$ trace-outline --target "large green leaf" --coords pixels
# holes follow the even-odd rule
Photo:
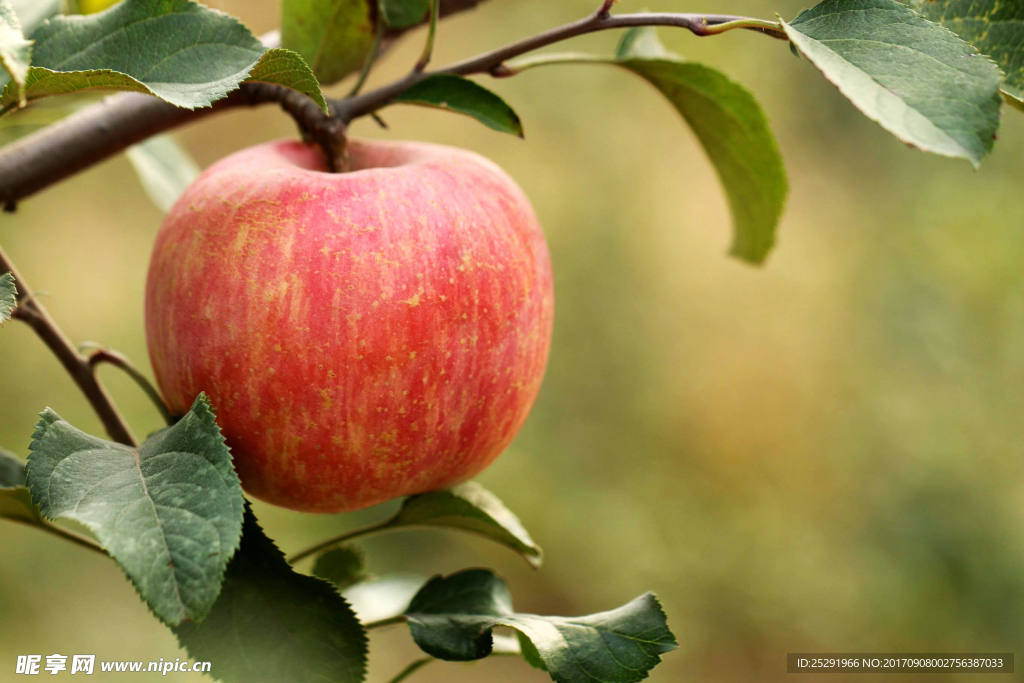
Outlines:
[[[439,74],[425,78],[404,91],[394,99],[394,102],[421,105],[455,112],[470,116],[493,130],[523,137],[523,129],[519,117],[509,105],[498,95],[472,81],[457,75]]]
[[[24,103],[24,86],[31,58],[32,48],[32,41],[26,40],[23,34],[19,19],[13,7],[5,0],[0,0],[0,66],[8,75],[19,102]]]
[[[929,21],[894,0],[826,0],[783,26],[794,45],[861,111],[907,144],[942,155],[963,158],[977,166],[993,145],[999,121],[1001,75],[997,66],[947,29]]]
[[[431,0],[380,0],[380,7],[387,25],[396,28],[407,28],[424,20],[431,6]]]
[[[335,83],[362,66],[372,48],[375,30],[369,0],[284,0],[281,31],[282,47],[293,50],[303,57],[321,83],[327,84]]]
[[[772,248],[788,190],[783,160],[765,114],[751,93],[716,70],[691,62],[665,50],[652,27],[637,27],[626,32],[613,58],[576,53],[562,54],[544,54],[512,61],[508,66],[514,72],[545,64],[611,64],[624,68],[648,81],[664,95],[688,123],[707,153],[724,186],[734,218],[734,235],[731,254],[753,264],[763,263]]]
[[[15,281],[11,272],[0,274],[0,325],[10,319],[13,311],[17,304],[17,291]]]
[[[239,550],[229,565],[221,593],[206,619],[199,624],[187,623],[173,629],[193,660],[213,662],[212,677],[230,683],[310,683],[316,681],[336,683],[359,683],[365,678],[367,649],[365,632],[348,604],[328,582],[293,572],[278,548],[264,533],[250,509],[246,506],[244,530]]]
[[[126,151],[126,155],[134,168],[150,200],[163,212],[167,212],[185,190],[200,173],[199,167],[187,152],[169,134],[152,137],[141,143],[129,147]]]
[[[577,618],[551,617],[514,613],[508,588],[504,581],[488,570],[476,569],[432,579],[414,598],[406,615],[414,640],[427,653],[436,658],[454,661],[468,661],[484,658],[493,652],[492,629],[499,626],[512,628],[521,633],[526,660],[547,671],[557,683],[632,683],[646,678],[650,670],[660,662],[660,656],[678,646],[668,627],[664,614],[656,598],[648,593],[615,610]]]
[[[217,597],[227,564],[238,546],[242,523],[243,501],[239,481],[207,398],[200,394],[190,410],[176,425],[154,433],[137,449],[109,442],[77,430],[49,409],[43,412],[34,435],[28,467],[27,486],[46,519],[63,517],[80,522],[95,533],[103,547],[117,560],[157,616],[170,625],[204,618]]]
[[[330,549],[319,556],[315,562],[312,572],[314,576],[333,583],[338,590],[342,591],[370,577],[365,568],[365,555],[362,550],[354,546],[344,546]]]
[[[126,90],[150,93],[184,108],[206,107],[239,87],[242,81],[259,81],[285,86],[311,96],[326,113],[326,105],[314,75],[298,54],[280,48],[267,50],[251,32],[236,19],[190,0],[127,0],[105,12],[86,16],[59,16],[40,26],[32,36],[35,41],[32,63],[25,86],[25,96],[30,99],[85,90]],[[0,108],[6,112],[18,103],[11,83],[0,96]]]
[[[975,46],[981,52],[990,57],[1000,66],[1004,73],[1003,92],[1008,101],[1024,111],[1024,0],[911,0],[910,6],[930,20],[941,24]]]
[[[399,511],[386,525],[391,528],[412,527],[433,527],[455,529],[475,533],[496,541],[518,552],[534,567],[539,567],[543,560],[543,552],[530,536],[519,520],[497,496],[475,482],[467,482],[446,490],[407,498]]]
[[[727,194],[734,218],[734,235],[731,254],[752,263],[763,263],[775,242],[776,229],[781,217],[788,189],[783,161],[765,114],[752,94],[720,72],[703,65],[684,61],[664,51],[651,28],[639,28],[628,32],[619,47],[616,57],[617,63],[647,80],[667,98],[685,119],[703,146],[719,175]]]

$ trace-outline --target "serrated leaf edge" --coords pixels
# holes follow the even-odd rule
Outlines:
[[[229,460],[232,464],[231,471],[234,475],[235,481],[239,482],[233,467],[233,457],[215,420],[215,412],[210,401],[205,392],[201,392],[190,409],[190,413],[200,405],[204,414],[198,415],[201,419],[209,414],[212,424],[216,427],[219,440],[226,450]],[[40,420],[36,424],[29,450],[34,453],[37,440],[42,438],[48,428],[58,420],[63,421],[55,411],[48,407],[40,414]],[[157,614],[143,594],[139,585],[117,558],[110,554],[109,550],[100,543],[101,546],[120,568],[149,612],[159,621],[170,627],[175,626]],[[240,546],[242,532],[226,554],[226,560],[218,574],[218,594],[223,585],[224,577],[228,565]],[[57,519],[46,514],[36,497],[34,487],[27,485],[32,501],[38,507],[40,515],[43,519],[53,521]],[[105,442],[105,447],[113,446],[133,452],[137,456],[137,450],[114,442]],[[80,522],[96,535],[97,531],[92,524]],[[183,618],[177,625],[190,621],[201,621],[202,619]],[[26,464],[26,473],[30,472],[32,464],[31,458]],[[78,430],[68,423],[74,429]]]

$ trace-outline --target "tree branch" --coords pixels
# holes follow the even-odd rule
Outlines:
[[[14,309],[12,317],[28,324],[58,359],[87,399],[101,420],[107,432],[112,439],[125,445],[136,446],[136,441],[111,399],[96,377],[88,359],[79,353],[39,302],[38,297],[28,296],[29,288],[5,253],[0,248],[0,272],[12,272],[18,291],[18,306]]]
[[[308,136],[326,147],[329,164],[339,163],[346,153],[340,141],[345,127],[340,121],[324,116],[308,98],[284,87],[257,83],[248,83],[209,108],[190,110],[175,107],[154,97],[133,93],[122,93],[113,95],[62,120],[0,149],[0,205],[7,211],[14,211],[18,202],[122,151],[128,147],[152,136],[226,110],[278,102],[293,117]],[[474,8],[485,0],[441,0],[440,15],[446,17]],[[390,46],[404,31],[393,30],[386,34],[382,50]]]
[[[413,85],[433,75],[442,74],[469,75],[486,73],[496,77],[511,76],[513,72],[501,69],[506,61],[537,49],[579,36],[604,30],[648,26],[667,26],[683,28],[698,36],[716,35],[731,28],[739,28],[757,31],[773,37],[787,39],[776,23],[736,16],[670,13],[642,13],[619,15],[608,15],[609,2],[605,2],[598,11],[580,20],[563,25],[487,53],[429,72],[413,71],[404,78],[361,95],[334,102],[335,115],[347,124],[356,118],[373,112]]]

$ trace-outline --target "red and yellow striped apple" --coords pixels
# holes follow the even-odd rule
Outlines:
[[[553,320],[553,286],[548,252],[537,218],[522,191],[500,168],[475,154],[447,147],[412,142],[390,142],[350,141],[353,172],[329,174],[317,149],[295,142],[276,142],[241,151],[214,164],[191,185],[168,214],[155,242],[146,291],[146,329],[151,360],[160,389],[173,412],[184,413],[202,390],[210,396],[245,489],[259,499],[296,510],[327,513],[354,510],[401,496],[449,487],[479,474],[506,448],[524,422],[538,392],[548,356]]]

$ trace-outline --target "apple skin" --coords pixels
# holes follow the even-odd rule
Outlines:
[[[210,396],[245,490],[258,499],[294,510],[328,513],[356,510],[398,497],[451,487],[480,473],[508,446],[527,417],[541,385],[552,334],[554,298],[550,260],[540,225],[524,193],[500,168],[480,156],[455,148],[419,143],[350,140],[353,172],[329,174],[318,150],[298,142],[275,142],[240,151],[211,166],[189,187],[168,214],[156,238],[146,289],[146,326],[149,354],[159,386],[173,413],[184,414],[201,391]]]

